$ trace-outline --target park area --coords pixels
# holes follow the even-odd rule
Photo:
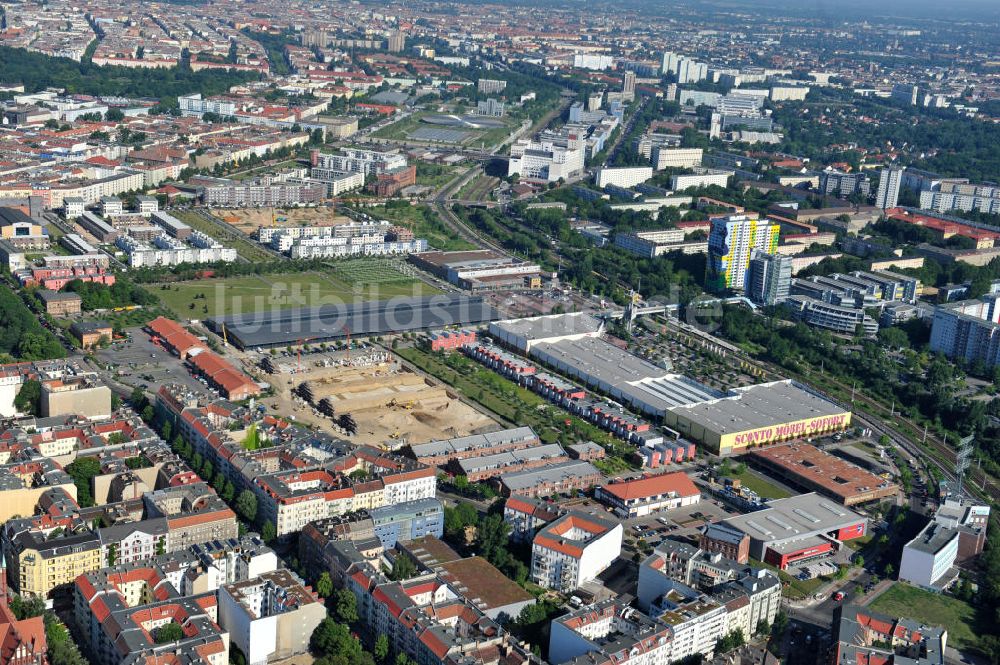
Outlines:
[[[906,617],[929,625],[945,627],[948,631],[948,645],[960,649],[974,645],[977,640],[975,610],[971,605],[956,598],[942,594],[927,591],[899,582],[880,595],[870,604],[870,608],[877,612],[894,617]]]
[[[382,300],[399,296],[415,297],[433,295],[440,291],[403,273],[387,259],[352,259],[328,264],[330,270],[282,274],[249,275],[243,276],[149,285],[145,287],[159,297],[165,305],[180,318],[203,318],[288,308],[307,307],[372,300]]]

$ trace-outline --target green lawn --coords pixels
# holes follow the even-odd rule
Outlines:
[[[513,423],[532,427],[544,443],[574,443],[589,440],[611,449],[614,459],[609,459],[607,463],[623,469],[628,465],[620,458],[634,450],[632,446],[614,438],[609,434],[549,403],[545,399],[525,388],[519,386],[462,355],[434,353],[414,346],[395,350],[397,354],[499,416]]]
[[[423,162],[417,162],[416,165],[417,184],[437,188],[442,186],[452,180],[456,175],[462,171],[461,167],[448,166]]]
[[[733,473],[727,477],[740,480],[741,484],[764,498],[771,499],[779,499],[791,496],[790,492],[758,475],[747,470],[741,473]]]
[[[376,274],[370,281],[353,280],[337,274],[316,272],[209,279],[149,286],[145,287],[159,296],[166,306],[182,318],[200,318],[237,313],[247,313],[262,310],[318,306],[358,300],[386,299],[397,296],[418,296],[438,293],[434,288],[398,273],[399,279],[389,279],[383,268],[380,279]],[[356,274],[360,267],[347,268]]]
[[[452,251],[476,249],[474,245],[463,239],[456,237],[453,231],[442,222],[433,209],[425,205],[407,205],[404,202],[387,206],[373,206],[362,209],[374,217],[387,220],[410,229],[417,237],[426,239],[432,248],[447,251]]]
[[[949,644],[958,648],[971,646],[977,642],[977,631],[975,627],[975,611],[971,605],[955,598],[923,590],[898,581],[870,605],[871,609],[890,616],[910,618],[930,625],[946,627],[949,634]]]

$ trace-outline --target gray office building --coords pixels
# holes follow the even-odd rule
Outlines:
[[[876,207],[883,210],[896,207],[898,202],[899,192],[902,179],[903,169],[898,169],[882,168],[880,174],[879,185],[877,191],[875,203]]]
[[[755,303],[761,305],[775,305],[784,302],[789,296],[792,277],[792,261],[791,257],[778,254],[769,254],[758,251],[753,251],[750,261],[746,289],[747,296]]]

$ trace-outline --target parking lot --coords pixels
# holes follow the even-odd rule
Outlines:
[[[163,383],[179,383],[199,392],[210,392],[208,388],[191,375],[180,359],[172,355],[163,348],[152,343],[148,335],[139,328],[132,328],[127,330],[130,340],[116,343],[95,353],[102,365],[112,367],[111,373],[120,383],[154,392]]]

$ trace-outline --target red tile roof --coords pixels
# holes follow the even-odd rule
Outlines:
[[[673,493],[681,497],[693,496],[699,494],[699,490],[684,472],[674,472],[641,478],[640,479],[604,485],[602,489],[607,493],[615,496],[623,501],[628,500],[641,499]]]

